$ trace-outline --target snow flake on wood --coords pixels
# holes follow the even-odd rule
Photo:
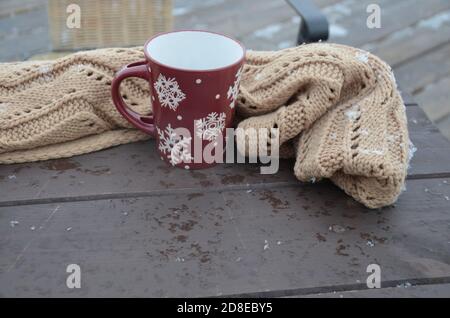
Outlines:
[[[212,141],[217,139],[217,138],[222,132],[225,127],[225,121],[226,117],[225,113],[212,112],[206,117],[195,121],[196,125],[196,132],[197,136],[204,140]]]
[[[162,107],[168,107],[172,110],[176,110],[181,102],[187,97],[181,90],[178,83],[175,78],[166,78],[164,75],[160,74],[157,80],[154,84],[154,87],[157,94]]]
[[[157,127],[157,130],[159,138],[159,145],[158,147],[161,152],[167,155],[167,157],[172,165],[174,166],[181,163],[187,163],[191,162],[192,158],[190,149],[191,147],[191,137],[184,137],[177,134],[169,123],[168,126],[163,130]]]

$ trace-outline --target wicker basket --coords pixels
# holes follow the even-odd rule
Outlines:
[[[49,21],[52,44],[54,50],[69,50],[91,48],[144,45],[146,39],[157,33],[168,31],[172,28],[173,19],[172,12],[172,0],[49,0],[48,5]],[[67,28],[66,21],[70,14],[66,12],[69,4],[79,4],[81,11],[81,28]]]

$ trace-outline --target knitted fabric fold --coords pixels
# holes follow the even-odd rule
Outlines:
[[[358,201],[371,208],[378,208],[394,203],[401,192],[406,178],[409,158],[409,141],[405,108],[390,67],[378,58],[364,51],[336,44],[311,44],[276,52],[249,52],[246,67],[243,74],[237,107],[239,114],[250,117],[238,123],[242,129],[278,127],[280,134],[280,153],[295,157],[294,175],[300,180],[307,182],[328,178]],[[248,145],[249,140],[238,140],[237,145],[248,155],[257,155],[247,152],[256,147]]]
[[[310,44],[275,52],[262,52],[248,51],[237,104],[238,117],[245,118],[237,125],[243,129],[278,127],[280,134],[280,156],[295,158],[294,174],[301,181],[311,181],[328,178],[354,198],[370,208],[378,208],[396,202],[405,181],[409,157],[409,142],[404,105],[389,66],[376,57],[364,51],[340,45],[328,44]],[[66,157],[90,152],[125,143],[147,139],[147,135],[133,128],[116,110],[111,100],[110,85],[115,72],[126,64],[144,59],[141,47],[124,49],[105,49],[76,53],[54,61],[10,63],[0,65],[0,163],[4,164],[35,161]],[[122,94],[129,105],[139,113],[150,113],[149,84],[140,79],[127,79],[122,85]],[[247,150],[255,147],[244,147],[248,141],[237,140],[238,148]]]

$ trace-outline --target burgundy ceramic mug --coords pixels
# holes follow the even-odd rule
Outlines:
[[[187,169],[204,168],[215,163],[205,156],[210,153],[218,157],[225,146],[225,129],[231,127],[234,115],[234,108],[239,88],[239,82],[245,55],[245,49],[240,43],[226,36],[210,32],[200,31],[176,31],[158,35],[148,40],[144,47],[145,61],[129,64],[117,73],[112,83],[112,99],[119,112],[134,126],[155,137],[161,158],[169,164]],[[120,82],[129,77],[137,77],[147,80],[150,84],[152,104],[152,116],[143,116],[128,108],[119,92]]]

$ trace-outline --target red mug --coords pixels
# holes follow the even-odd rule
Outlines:
[[[234,108],[239,88],[239,83],[245,56],[245,49],[240,43],[224,35],[203,31],[176,31],[158,35],[147,41],[144,47],[145,60],[127,65],[116,74],[112,84],[112,99],[118,111],[134,126],[155,137],[161,159],[173,166],[189,169],[206,168],[215,163],[205,156],[207,147],[214,159],[223,155],[226,141],[226,129],[231,127],[235,112]],[[150,84],[152,116],[143,116],[128,108],[119,91],[121,82],[128,77],[137,77],[147,80]]]

